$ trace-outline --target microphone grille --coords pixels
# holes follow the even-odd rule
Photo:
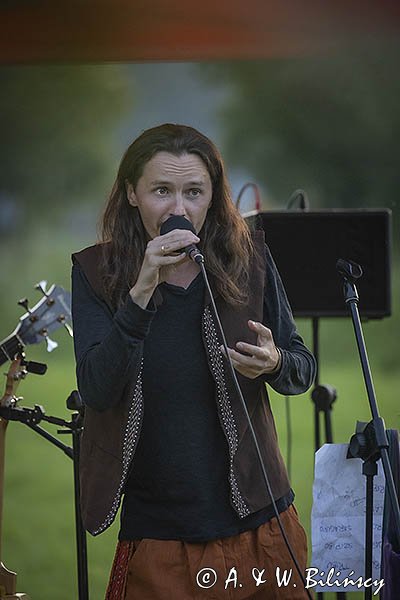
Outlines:
[[[175,229],[180,229],[189,230],[196,234],[193,224],[189,220],[182,216],[174,215],[167,219],[161,226],[160,231],[160,235],[163,235]]]

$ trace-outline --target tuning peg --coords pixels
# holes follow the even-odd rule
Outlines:
[[[32,315],[32,312],[28,305],[29,302],[27,298],[24,298],[18,301],[18,305],[22,306],[31,316],[30,315],[30,320],[33,324],[38,318],[34,315]]]
[[[46,296],[47,296],[46,287],[47,289],[47,281],[45,280],[41,280],[35,285],[35,289],[39,290],[40,291]]]
[[[39,290],[48,300],[47,299],[47,304],[50,306],[54,304],[55,300],[49,296],[48,292],[46,290],[47,282],[46,280],[42,280],[35,285],[35,289]]]
[[[17,403],[24,400],[22,399],[25,399],[21,396],[17,397],[14,395],[9,395],[11,396],[7,396],[2,399],[2,407],[7,408],[12,408],[16,407]]]
[[[62,323],[65,328],[71,337],[73,337],[73,331],[69,324],[65,322],[66,320],[66,318],[64,314],[62,314],[56,319],[61,323]]]
[[[23,298],[18,301],[18,305],[22,306],[27,312],[31,312],[29,310],[28,304],[29,306],[29,302],[27,298]]]
[[[58,343],[50,339],[49,336],[46,336],[47,350],[48,352],[52,352],[54,349],[58,347]]]
[[[73,339],[73,330],[71,326],[67,323],[64,323],[64,326],[71,338],[72,337]]]
[[[19,381],[25,379],[27,376],[28,372],[25,366],[23,365],[22,365],[19,371],[13,377],[15,381]]]
[[[41,335],[45,337],[47,345],[47,351],[50,352],[54,350],[54,349],[58,347],[58,343],[52,340],[51,339],[48,335],[48,332],[46,328],[43,328],[40,332]]]

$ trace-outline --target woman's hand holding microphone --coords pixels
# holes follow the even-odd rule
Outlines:
[[[186,229],[175,229],[165,234],[157,236],[148,242],[139,276],[135,284],[129,292],[134,302],[143,308],[146,308],[157,286],[168,279],[169,274],[174,270],[176,266],[184,261],[186,257],[186,253],[183,249],[193,244],[197,244],[201,239],[191,231]]]

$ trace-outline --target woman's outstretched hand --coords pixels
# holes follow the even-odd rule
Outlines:
[[[272,331],[261,323],[249,320],[248,325],[251,330],[257,333],[257,344],[254,345],[243,342],[237,342],[236,349],[228,348],[229,355],[232,361],[234,368],[241,374],[251,379],[253,379],[263,374],[274,373],[279,370],[281,363],[281,354],[274,342]],[[223,346],[221,346],[221,350],[225,354]]]

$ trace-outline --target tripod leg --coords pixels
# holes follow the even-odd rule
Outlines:
[[[377,472],[377,466],[375,461],[366,461],[363,465],[363,474],[366,475],[366,520],[365,525],[366,529],[365,534],[366,545],[365,550],[365,581],[372,580],[373,536],[373,479]],[[372,586],[365,588],[365,600],[372,600]]]
[[[333,443],[332,425],[331,416],[331,408],[328,409],[324,411],[325,423],[325,430],[326,442],[329,443]]]
[[[77,547],[78,586],[79,594],[79,600],[89,600],[88,581],[87,552],[87,547],[86,532],[83,526],[80,507],[80,492],[79,469],[80,445],[80,437],[81,433],[80,429],[73,430],[74,474],[75,502],[76,539]]]
[[[315,451],[316,451],[321,447],[320,438],[320,426],[319,411],[317,407],[315,405],[314,410],[314,416],[315,436]]]

